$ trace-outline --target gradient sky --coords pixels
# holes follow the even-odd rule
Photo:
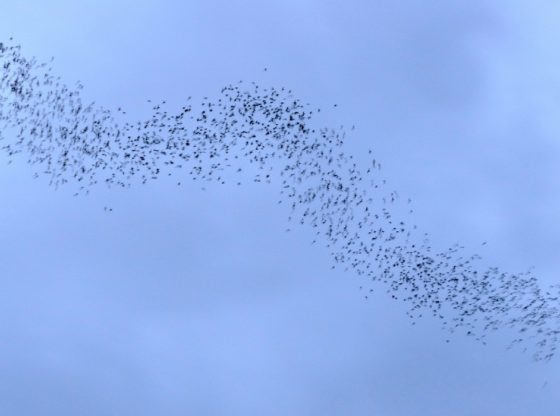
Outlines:
[[[530,352],[504,349],[509,334],[498,331],[485,346],[465,337],[441,332],[439,322],[427,318],[412,326],[402,307],[381,290],[364,301],[358,276],[332,269],[328,250],[310,244],[313,232],[303,227],[286,234],[288,209],[278,204],[277,185],[207,186],[205,192],[185,175],[180,189],[169,179],[126,190],[95,188],[89,196],[74,198],[70,189],[53,190],[44,178],[35,180],[23,158],[8,166],[0,154],[0,328],[0,415],[30,415],[361,415],[400,416],[471,415],[558,415],[560,404],[560,356],[547,363],[532,361]],[[319,122],[328,127],[356,126],[347,137],[346,151],[358,156],[371,146],[391,187],[413,200],[414,223],[429,234],[434,247],[445,248],[457,242],[507,271],[520,272],[532,267],[544,286],[559,283],[560,255],[560,70],[560,6],[550,1],[279,1],[20,1],[4,1],[0,9],[0,41],[13,36],[25,54],[45,61],[54,56],[53,70],[69,84],[82,81],[86,99],[113,110],[122,105],[133,121],[150,113],[146,99],[167,100],[171,110],[182,105],[188,97],[216,96],[222,86],[242,80],[291,88],[302,100],[324,109]]]

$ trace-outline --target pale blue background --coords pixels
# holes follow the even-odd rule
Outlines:
[[[44,179],[32,180],[30,167],[19,161],[9,166],[0,162],[0,415],[378,415],[382,416],[483,415],[558,415],[560,410],[560,357],[549,363],[533,363],[529,354],[504,349],[507,333],[498,333],[486,348],[462,336],[452,336],[449,345],[437,322],[427,319],[412,327],[401,305],[389,301],[382,291],[364,302],[358,276],[330,270],[328,251],[309,244],[313,234],[304,227],[285,234],[287,211],[276,203],[279,190],[272,185],[208,186],[205,192],[192,184],[177,188],[170,179],[126,191],[97,189],[88,197],[73,198],[69,189],[53,190]],[[523,271],[532,265],[544,285],[559,282],[560,252],[560,7],[553,1],[234,1],[3,1],[0,10],[0,41],[13,35],[26,54],[45,60],[55,55],[54,70],[71,84],[81,79],[85,97],[109,108],[126,107],[132,120],[150,114],[145,99],[167,99],[171,109],[181,106],[187,97],[215,96],[223,85],[241,79],[292,88],[303,100],[324,108],[321,121],[326,126],[357,125],[348,139],[347,150],[357,155],[372,146],[390,186],[414,200],[414,221],[442,249],[458,241],[509,272]]]

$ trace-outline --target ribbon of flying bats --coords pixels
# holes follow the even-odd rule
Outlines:
[[[11,40],[0,44],[0,146],[11,162],[13,156],[22,155],[35,170],[34,176],[46,176],[53,187],[73,183],[76,195],[88,193],[97,183],[126,188],[170,175],[179,170],[195,180],[240,184],[249,174],[254,182],[280,182],[280,201],[292,209],[288,220],[311,226],[318,241],[324,243],[332,255],[333,267],[340,266],[365,278],[368,284],[381,284],[392,298],[404,301],[413,323],[427,313],[440,319],[443,327],[451,331],[460,331],[483,342],[489,332],[508,327],[513,335],[510,344],[529,343],[535,360],[551,360],[558,348],[560,331],[559,286],[541,287],[531,272],[509,274],[496,267],[482,267],[478,255],[467,256],[463,247],[456,245],[444,251],[433,251],[427,239],[414,238],[415,227],[396,217],[394,205],[399,194],[386,190],[385,182],[379,179],[380,166],[373,158],[364,168],[343,151],[345,129],[314,128],[315,109],[300,100],[289,89],[266,87],[241,82],[223,87],[214,99],[205,98],[194,108],[189,101],[174,112],[166,110],[166,102],[152,104],[151,116],[138,122],[125,122],[125,111],[120,108],[113,112],[96,105],[83,103],[81,96],[82,84],[70,87],[52,73],[50,65],[25,56],[20,47]]]

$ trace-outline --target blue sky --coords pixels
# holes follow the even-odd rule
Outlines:
[[[0,408],[4,414],[111,415],[257,414],[448,415],[555,415],[560,405],[559,360],[535,363],[519,350],[506,351],[507,333],[498,332],[485,347],[467,338],[442,332],[439,323],[426,318],[412,327],[401,304],[392,302],[382,289],[364,301],[358,276],[332,269],[328,251],[310,244],[312,231],[301,226],[286,234],[287,209],[276,204],[279,189],[268,185],[208,186],[204,192],[185,175],[182,188],[165,179],[127,190],[95,188],[89,196],[74,198],[70,189],[53,190],[44,178],[35,179],[23,158],[0,168],[1,279]],[[170,108],[217,93],[224,85],[242,80],[291,88],[304,101],[324,109],[318,122],[326,126],[356,126],[347,136],[346,150],[359,159],[371,147],[390,186],[413,201],[414,221],[440,249],[459,242],[505,270],[517,272],[533,266],[543,286],[558,283],[560,142],[557,112],[560,97],[558,7],[551,2],[396,2],[383,1],[183,2],[169,1],[121,2],[18,1],[1,6],[0,40],[13,36],[27,55],[46,61],[54,55],[53,70],[70,84],[82,81],[84,97],[110,109],[125,107],[131,119],[141,119],[150,113],[146,100],[167,100]]]

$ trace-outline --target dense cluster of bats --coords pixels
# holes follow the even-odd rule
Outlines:
[[[316,110],[293,96],[292,92],[283,88],[261,88],[256,83],[228,85],[213,99],[205,98],[195,110],[190,104],[173,113],[165,110],[165,102],[155,105],[150,119],[132,123],[119,121],[125,111],[112,112],[93,104],[85,105],[80,96],[81,84],[72,89],[53,74],[49,65],[23,56],[20,45],[0,42],[0,144],[10,160],[20,153],[37,169],[35,175],[47,175],[52,185],[75,184],[76,194],[87,193],[96,183],[127,187],[169,175],[177,168],[197,181],[237,182],[249,172],[253,181],[267,183],[277,180],[281,185],[281,201],[291,206],[290,220],[310,225],[316,233],[316,240],[324,243],[332,254],[333,263],[351,270],[372,282],[382,283],[391,297],[405,301],[413,322],[427,312],[441,319],[444,327],[452,331],[459,330],[482,341],[493,330],[508,327],[513,334],[512,344],[531,340],[535,359],[552,359],[558,346],[560,331],[559,287],[541,288],[532,273],[506,273],[495,267],[482,267],[478,255],[464,256],[464,248],[457,246],[434,253],[426,238],[420,244],[413,234],[415,228],[396,218],[393,202],[398,198],[396,192],[388,192],[378,178],[379,166],[374,160],[362,168],[343,151],[345,129],[314,128],[313,119]]]

